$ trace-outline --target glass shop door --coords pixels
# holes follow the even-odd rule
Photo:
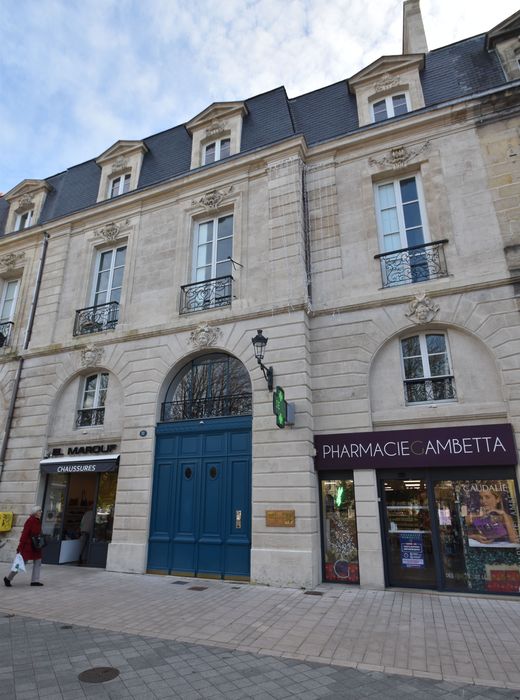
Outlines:
[[[437,581],[427,484],[426,480],[419,478],[407,479],[383,479],[382,484],[383,525],[386,545],[387,575],[389,585],[394,586],[429,588],[437,588]]]

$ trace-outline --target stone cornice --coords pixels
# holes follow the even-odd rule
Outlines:
[[[397,305],[408,305],[415,297],[417,293],[416,285],[406,285],[406,292],[387,298],[378,297],[363,302],[320,309],[310,309],[307,303],[284,305],[274,309],[264,309],[249,313],[233,314],[226,316],[214,314],[209,310],[202,319],[199,314],[192,322],[176,326],[159,326],[140,332],[134,330],[124,331],[120,335],[116,335],[117,331],[106,331],[103,339],[90,336],[86,340],[79,337],[76,341],[63,344],[52,344],[22,353],[11,353],[5,360],[10,361],[22,357],[27,359],[84,350],[88,346],[100,347],[126,343],[177,334],[194,332],[203,321],[223,328],[230,324],[278,316],[290,313],[302,312],[306,317],[313,318],[328,316],[333,312],[337,314],[355,312]],[[520,284],[520,275],[476,284],[445,287],[434,289],[430,286],[427,297],[434,298],[462,294]],[[0,364],[4,364],[4,359],[0,358]]]

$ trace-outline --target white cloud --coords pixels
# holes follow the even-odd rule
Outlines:
[[[116,0],[41,0],[37,2],[4,3],[0,6],[2,33],[0,52],[0,79],[2,85],[0,147],[2,158],[0,190],[6,191],[26,177],[43,178],[85,160],[96,157],[118,139],[142,138],[187,120],[216,100],[244,99],[284,84],[290,97],[345,79],[383,54],[400,53],[401,47],[402,0],[378,0],[377,4],[359,0],[198,0],[187,3],[182,0]],[[430,49],[488,30],[517,9],[517,0],[501,0],[496,4],[485,0],[422,0],[422,10]]]

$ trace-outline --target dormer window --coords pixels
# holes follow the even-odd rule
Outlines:
[[[218,161],[229,156],[230,154],[230,145],[231,143],[230,138],[222,138],[206,145],[204,151],[204,165]]]
[[[14,230],[19,231],[27,228],[31,226],[33,220],[34,210],[32,209],[16,215]]]
[[[405,93],[389,96],[372,104],[373,122],[380,122],[392,117],[408,113],[409,111],[407,97]]]
[[[131,176],[129,172],[125,174],[114,178],[110,182],[110,188],[109,197],[112,198],[124,193],[128,192],[130,188],[130,182]]]

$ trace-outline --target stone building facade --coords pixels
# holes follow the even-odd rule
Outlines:
[[[403,54],[382,57],[347,80],[290,100],[282,88],[240,102],[212,104],[188,123],[140,141],[119,141],[97,158],[45,180],[25,180],[0,200],[0,333],[0,406],[4,428],[0,456],[0,508],[14,514],[14,527],[2,533],[4,560],[11,559],[29,506],[42,503],[47,563],[81,562],[118,571],[232,578],[273,585],[311,587],[322,581],[510,593],[520,591],[517,449],[514,440],[520,428],[518,288],[520,263],[519,161],[520,13],[486,33],[429,52],[417,0],[404,1]],[[276,427],[272,398],[250,342],[260,328],[268,337],[264,360],[295,411],[294,424]],[[83,538],[83,515],[93,510],[93,521]]]

